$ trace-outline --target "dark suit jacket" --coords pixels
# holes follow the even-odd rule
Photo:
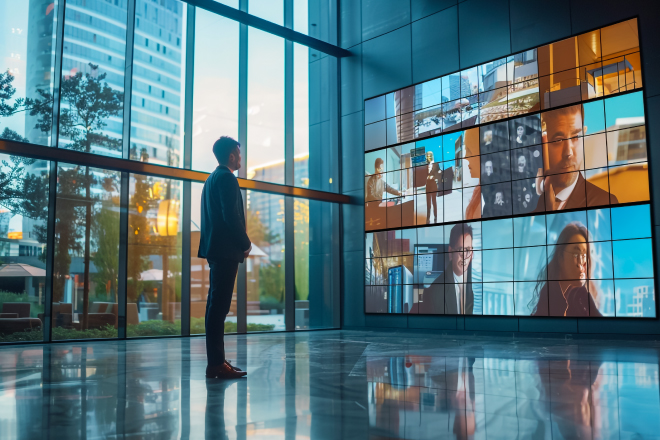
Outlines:
[[[614,204],[618,204],[618,200],[615,195],[608,192],[585,180],[581,174],[579,174],[577,183],[562,209],[588,208],[586,207]],[[534,212],[545,212],[545,193],[539,199],[537,206]]]
[[[433,192],[437,192],[440,188],[438,183],[442,181],[441,173],[438,163],[433,163],[431,167],[431,172],[428,171],[428,165],[427,163],[426,190],[427,193]],[[431,179],[428,178],[431,177]]]
[[[210,260],[227,259],[240,262],[244,262],[244,252],[250,248],[251,243],[246,232],[246,223],[243,202],[239,186],[236,178],[226,166],[218,166],[205,182],[201,200],[201,231],[198,257]]]
[[[445,290],[444,294],[445,298],[445,314],[458,314],[460,312],[456,298],[455,282],[451,262],[447,257],[447,263],[445,266]],[[465,315],[472,315],[474,306],[474,297],[471,280],[472,278],[472,274],[471,263],[467,271],[464,275],[465,285]]]

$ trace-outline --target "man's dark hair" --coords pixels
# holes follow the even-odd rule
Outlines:
[[[376,173],[381,164],[385,163],[384,162],[382,158],[377,158],[375,161],[375,171]]]
[[[234,139],[228,136],[222,136],[214,143],[212,149],[215,156],[219,164],[225,164],[228,162],[230,154],[234,152],[236,148],[240,148],[240,144]]]
[[[450,245],[453,249],[457,243],[459,238],[464,235],[470,235],[471,238],[473,238],[473,230],[472,226],[465,224],[457,224],[450,230],[449,247]]]

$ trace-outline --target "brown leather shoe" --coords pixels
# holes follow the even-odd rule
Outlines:
[[[232,379],[235,379],[243,377],[248,373],[244,372],[234,371],[230,366],[225,363],[219,366],[207,366],[206,373],[206,378]]]
[[[239,372],[243,372],[244,371],[239,368],[230,364],[231,363],[227,360],[225,360],[225,364],[229,366],[229,367],[235,371]]]

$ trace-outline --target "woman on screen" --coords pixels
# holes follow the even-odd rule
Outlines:
[[[602,316],[595,304],[592,294],[595,294],[595,286],[589,282],[591,275],[591,267],[589,260],[589,236],[587,228],[579,222],[573,222],[566,225],[558,237],[553,255],[549,256],[547,265],[540,273],[533,297],[528,306],[532,316]]]

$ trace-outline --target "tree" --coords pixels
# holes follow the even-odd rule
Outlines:
[[[114,208],[118,206],[110,197],[101,201],[101,209],[94,214],[93,229],[93,239],[96,250],[92,258],[97,271],[92,277],[95,282],[97,296],[105,297],[106,301],[112,301],[117,302],[118,285],[119,225],[119,210]],[[106,177],[101,184],[106,194],[112,194],[118,191],[116,179],[112,175]]]
[[[123,108],[123,93],[112,89],[105,81],[106,73],[98,74],[98,66],[89,62],[90,73],[77,72],[74,76],[64,76],[60,88],[61,108],[59,122],[59,134],[68,141],[67,148],[89,153],[95,148],[110,150],[121,150],[122,141],[104,133],[108,118],[112,116],[119,116]],[[54,299],[63,293],[65,277],[69,270],[71,252],[78,251],[84,253],[83,308],[82,328],[86,330],[89,304],[90,252],[92,221],[92,206],[99,201],[91,196],[91,185],[96,182],[88,167],[75,167],[58,173],[59,189],[56,229],[58,237],[55,263],[55,269],[57,289],[54,288]],[[25,99],[24,104],[32,116],[38,116],[36,127],[45,132],[50,132],[52,127],[52,110],[53,96],[49,90],[38,89],[37,93],[40,97],[36,99]],[[83,228],[84,240],[81,234],[79,228]]]

